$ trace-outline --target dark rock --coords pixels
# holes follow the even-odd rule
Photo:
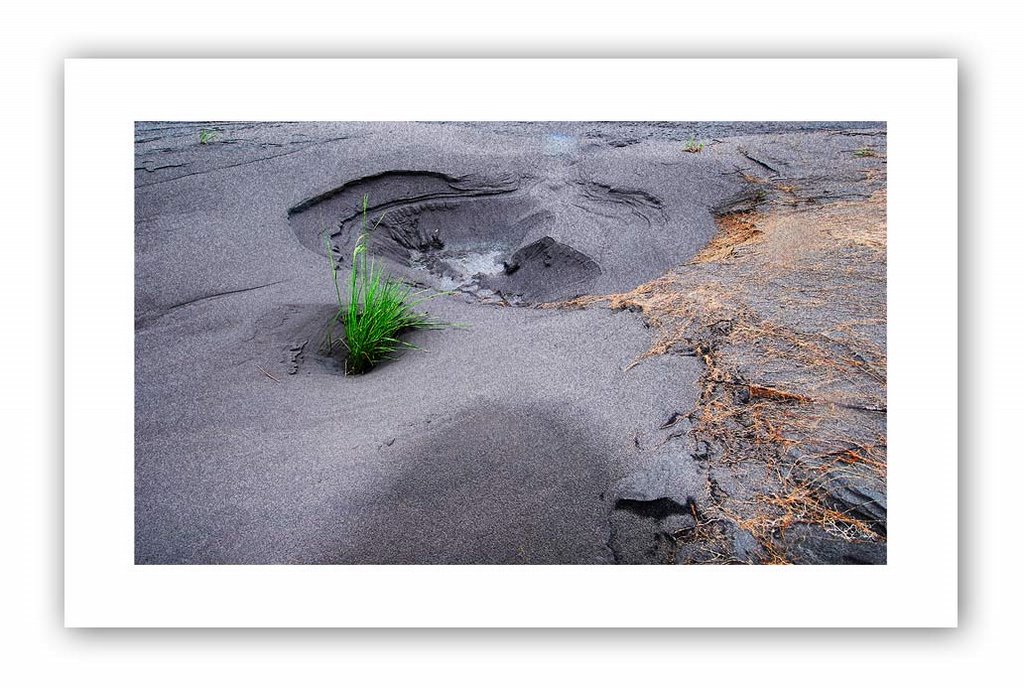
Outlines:
[[[617,482],[608,493],[614,504],[609,519],[612,534],[609,543],[617,563],[640,564],[673,563],[676,559],[677,545],[676,536],[695,530],[699,505],[705,504],[708,499],[706,477],[683,443],[668,443],[649,469],[635,473]]]
[[[743,563],[759,563],[763,557],[763,550],[755,537],[748,531],[733,525],[729,532],[731,532],[733,555],[735,559]]]
[[[867,487],[855,485],[849,479],[842,477],[835,477],[826,484],[829,497],[837,509],[844,514],[864,522],[881,535],[886,535],[887,511],[887,500],[885,495],[880,492]]]
[[[886,542],[848,541],[838,536],[833,536],[817,525],[799,524],[787,529],[781,539],[788,559],[795,564],[831,564],[874,565],[886,563]]]

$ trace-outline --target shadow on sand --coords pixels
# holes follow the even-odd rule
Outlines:
[[[338,505],[339,523],[350,526],[345,535],[330,535],[321,541],[335,546],[319,560],[324,563],[402,564],[576,564],[612,562],[608,545],[608,506],[603,495],[612,478],[604,453],[590,443],[581,429],[560,418],[553,409],[519,408],[488,400],[428,430],[416,441],[396,442],[380,447],[381,462],[397,465],[396,480],[382,492],[374,505]]]

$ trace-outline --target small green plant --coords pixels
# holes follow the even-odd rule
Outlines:
[[[695,139],[691,138],[684,144],[683,151],[690,153],[699,153],[703,151],[705,144]]]
[[[876,157],[877,153],[872,149],[868,147],[863,147],[854,151],[854,156],[859,158],[866,157]]]
[[[199,133],[199,143],[204,145],[208,144],[216,136],[216,132],[212,130],[205,129],[201,129]]]
[[[414,310],[416,306],[437,295],[418,291],[384,273],[383,268],[368,252],[368,244],[371,233],[385,219],[383,214],[371,228],[368,222],[368,195],[363,195],[361,208],[362,218],[361,231],[352,254],[352,264],[348,281],[349,297],[347,302],[343,297],[339,279],[338,263],[335,259],[329,236],[325,233],[324,238],[339,308],[328,324],[323,345],[324,352],[334,354],[341,345],[346,351],[345,368],[346,374],[364,374],[382,361],[391,359],[399,348],[418,349],[413,345],[397,337],[405,330],[443,328],[451,325],[436,321]],[[343,328],[344,338],[339,338],[334,334],[339,324]]]

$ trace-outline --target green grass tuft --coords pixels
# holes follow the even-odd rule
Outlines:
[[[704,142],[700,142],[695,139],[691,138],[684,144],[683,151],[690,153],[698,153],[702,152],[705,146]]]
[[[212,141],[216,134],[216,132],[212,130],[205,129],[201,129],[199,133],[199,143],[204,145]]]
[[[854,151],[854,157],[877,157],[877,153],[872,149],[868,147],[863,147]]]
[[[353,251],[351,269],[348,282],[349,298],[346,302],[342,295],[338,269],[328,234],[324,237],[337,297],[338,310],[329,322],[323,346],[326,352],[333,354],[342,346],[345,350],[345,370],[347,374],[364,374],[381,362],[392,358],[400,348],[416,349],[414,345],[400,339],[399,334],[410,329],[434,329],[448,326],[414,310],[416,306],[437,295],[418,291],[384,273],[383,268],[367,251],[370,235],[383,219],[384,215],[371,228],[367,221],[368,195],[364,195],[362,202],[362,229]],[[338,338],[334,332],[340,324],[345,337]]]

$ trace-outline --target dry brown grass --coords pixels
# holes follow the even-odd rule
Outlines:
[[[729,257],[737,248],[755,241],[763,234],[756,221],[757,214],[751,211],[727,214],[718,219],[719,231],[706,247],[691,259],[689,263],[694,264],[717,262]]]
[[[854,415],[885,413],[886,354],[869,329],[885,324],[884,282],[875,302],[866,306],[869,317],[840,320],[830,317],[829,304],[847,298],[842,287],[852,282],[885,281],[885,190],[864,199],[732,213],[718,219],[719,233],[689,264],[625,293],[582,297],[545,307],[584,308],[597,305],[638,313],[657,333],[653,343],[626,368],[636,366],[648,358],[674,353],[695,355],[705,363],[696,407],[689,415],[693,439],[715,449],[711,461],[719,471],[754,463],[769,478],[755,497],[721,497],[705,508],[698,529],[686,537],[708,555],[704,562],[727,562],[719,523],[729,521],[753,535],[764,551],[766,563],[786,563],[786,531],[795,524],[813,524],[835,538],[847,541],[882,539],[868,524],[836,507],[829,497],[827,480],[842,476],[884,484],[886,471],[884,434],[880,439]],[[764,303],[797,309],[818,308],[825,317],[811,329],[779,321]],[[807,294],[806,284],[821,285],[821,297]],[[778,190],[784,197],[796,195],[794,186]]]

